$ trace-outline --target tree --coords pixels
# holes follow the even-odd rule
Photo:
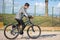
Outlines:
[[[48,0],[45,0],[45,16],[48,16]]]

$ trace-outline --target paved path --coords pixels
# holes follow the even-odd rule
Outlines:
[[[24,31],[24,34],[22,38],[22,35],[20,35],[15,39],[13,40],[60,40],[60,32],[42,32],[40,37],[36,39],[32,39],[28,37],[27,33]],[[0,40],[10,40],[6,38],[5,37],[3,33],[5,32],[1,31],[0,32]]]

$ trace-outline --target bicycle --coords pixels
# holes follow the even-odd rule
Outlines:
[[[7,25],[4,29],[4,34],[7,39],[13,39],[17,38],[17,37],[20,33],[21,28],[18,27],[16,23],[15,25],[13,24],[11,24]],[[26,27],[28,24],[32,26],[29,26],[27,30],[27,35],[28,33],[29,38],[35,39],[39,37],[41,34],[41,29],[38,25],[34,25],[31,21],[30,19],[32,18],[29,18],[25,23]],[[13,30],[12,27],[14,25],[15,27]],[[20,25],[20,27],[21,27],[21,26]],[[6,32],[7,32],[7,33],[6,34]]]

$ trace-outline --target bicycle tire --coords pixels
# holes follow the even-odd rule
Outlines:
[[[9,38],[6,34],[5,32],[8,26],[9,27],[11,25],[12,25],[14,24],[11,24],[7,25],[4,29],[4,36],[8,39],[13,39],[18,38],[16,37],[20,34],[19,33],[13,38]],[[18,28],[17,30],[19,31]]]
[[[39,35],[36,37],[31,37],[29,33],[29,29],[33,27],[30,26],[27,30],[27,33],[30,38],[34,39],[38,38],[41,34],[41,29],[38,25],[34,25],[32,26],[37,26],[39,29]]]

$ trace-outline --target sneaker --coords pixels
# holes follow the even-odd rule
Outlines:
[[[20,34],[23,35],[23,31],[20,31]]]
[[[16,26],[14,25],[13,24],[12,29],[15,29]]]

